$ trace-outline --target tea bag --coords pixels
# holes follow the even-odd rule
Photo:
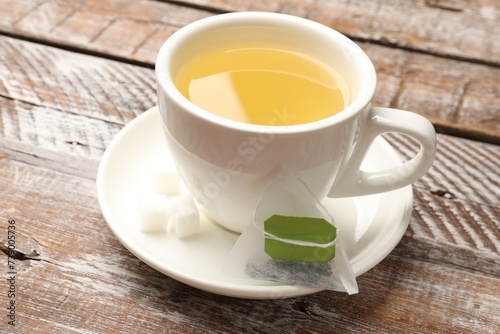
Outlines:
[[[345,292],[353,294],[359,291],[342,239],[342,231],[337,230],[333,218],[302,181],[289,173],[285,172],[268,188],[262,196],[254,213],[253,220],[245,229],[230,252],[222,268],[222,273],[232,276],[274,281],[282,283],[307,286]]]

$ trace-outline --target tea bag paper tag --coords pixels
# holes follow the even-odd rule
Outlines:
[[[255,210],[253,220],[245,229],[230,252],[220,273],[243,278],[250,278],[347,292],[351,294],[358,292],[357,284],[341,238],[341,231],[337,230],[333,218],[302,181],[288,172],[276,179],[264,193]]]
[[[264,221],[265,252],[274,259],[304,262],[308,262],[327,263],[334,258],[335,253],[336,230],[335,226],[323,218],[307,217],[300,217],[280,215],[275,214]]]

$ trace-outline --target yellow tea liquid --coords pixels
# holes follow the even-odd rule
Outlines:
[[[337,71],[327,64],[307,54],[278,46],[246,45],[233,45],[218,48],[196,55],[181,68],[175,80],[176,86],[183,95],[195,104],[207,111],[235,121],[263,125],[293,125],[307,123],[326,118],[343,110],[350,99],[347,84]]]

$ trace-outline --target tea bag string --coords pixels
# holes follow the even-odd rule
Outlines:
[[[307,241],[297,240],[282,238],[276,236],[263,230],[258,224],[254,224],[255,227],[264,234],[265,237],[274,240],[294,245],[303,246],[313,247],[326,248],[331,246],[337,243],[337,237],[336,235],[335,239],[327,243],[320,243]]]

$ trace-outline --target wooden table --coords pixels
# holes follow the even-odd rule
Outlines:
[[[133,0],[0,0],[0,270],[3,276],[0,285],[0,333],[212,333],[500,333],[500,23],[500,3],[496,0],[398,0],[360,1],[296,0],[253,1],[219,0],[163,1]],[[358,278],[360,294],[352,295],[329,291],[291,299],[249,300],[219,296],[184,285],[152,269],[132,255],[111,233],[102,215],[97,200],[95,181],[100,158],[112,139],[124,125],[157,103],[153,68],[156,54],[162,42],[181,26],[201,18],[225,12],[248,10],[283,12],[308,18],[335,28],[356,41],[374,61],[380,81],[374,104],[416,111],[431,119],[439,133],[437,159],[427,175],[414,184],[414,206],[409,228],[396,249],[377,266]],[[391,137],[390,141],[403,157],[410,155],[414,146],[405,138]],[[15,229],[15,250],[8,254],[12,225]]]

